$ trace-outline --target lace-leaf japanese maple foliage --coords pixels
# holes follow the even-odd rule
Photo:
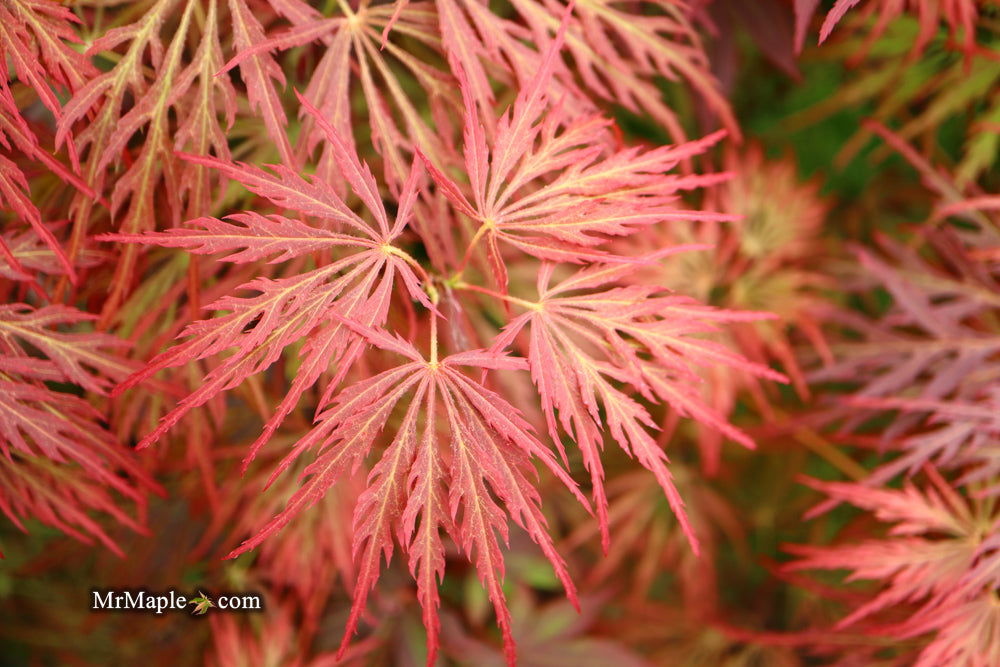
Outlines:
[[[1000,226],[997,171],[1000,7],[995,0],[493,0],[0,0],[0,603],[0,651],[63,664],[152,655],[165,664],[440,664],[449,660],[490,664],[809,664],[818,661],[991,667],[999,663]],[[224,589],[264,592],[262,614],[228,615],[210,605],[179,642],[165,641],[163,616],[90,614],[49,600],[77,600],[81,581],[111,587],[196,584],[206,600]],[[835,589],[802,573],[846,569]]]
[[[607,544],[607,508],[599,453],[605,430],[660,481],[695,550],[698,546],[669,473],[666,454],[649,433],[656,425],[644,404],[665,403],[678,412],[710,423],[749,447],[753,443],[699,401],[697,368],[723,364],[780,381],[783,377],[699,336],[730,320],[759,319],[767,314],[718,311],[650,285],[614,286],[637,267],[692,248],[676,247],[647,256],[622,256],[604,248],[608,239],[679,219],[722,219],[726,216],[683,209],[679,193],[720,179],[671,173],[679,162],[702,153],[719,138],[648,150],[615,147],[606,120],[594,115],[574,117],[550,95],[569,18],[544,53],[541,66],[497,124],[490,139],[467,77],[458,74],[464,101],[464,174],[458,181],[418,150],[391,217],[376,179],[333,124],[303,97],[302,109],[320,131],[352,196],[365,206],[359,215],[322,176],[306,177],[281,164],[266,169],[185,154],[183,160],[209,166],[235,179],[280,210],[293,210],[301,219],[249,211],[222,218],[199,218],[182,227],[142,235],[108,234],[106,240],[181,248],[236,263],[281,262],[322,253],[325,261],[315,268],[273,278],[256,277],[239,288],[258,293],[251,297],[226,296],[206,307],[226,314],[192,323],[181,334],[188,339],[159,355],[115,390],[120,393],[165,368],[231,351],[139,446],[156,442],[189,411],[272,365],[289,344],[302,343],[301,362],[291,387],[246,457],[247,465],[309,388],[331,371],[315,414],[315,426],[291,448],[272,474],[272,481],[299,456],[312,452],[303,483],[282,512],[230,556],[253,549],[370,458],[375,461],[354,512],[354,548],[359,581],[341,652],[345,649],[378,576],[382,557],[390,558],[396,542],[407,552],[424,610],[431,664],[438,646],[437,587],[445,565],[442,533],[449,534],[475,564],[496,610],[510,662],[515,656],[503,589],[503,546],[511,518],[541,546],[573,602],[576,590],[548,532],[531,466],[536,459],[587,505],[565,467],[564,433],[582,449]],[[509,320],[483,349],[445,349],[438,327],[453,325],[437,306],[445,289],[472,311],[481,296],[503,304]],[[415,204],[437,191],[451,204],[451,215],[429,225],[461,220],[472,235],[465,238],[446,227],[435,232],[466,248],[457,264],[441,272],[416,260],[406,249],[436,243],[411,222],[425,211]],[[488,370],[530,371],[546,415],[551,442],[543,444],[512,404],[490,387]],[[529,262],[539,267],[537,300],[509,293],[508,265]],[[418,331],[428,331],[429,343],[402,338],[388,314],[402,300],[415,303]],[[373,347],[402,361],[377,374],[353,369],[361,355],[374,356]],[[525,336],[529,340],[527,358],[511,356]],[[556,271],[565,277],[551,286]]]

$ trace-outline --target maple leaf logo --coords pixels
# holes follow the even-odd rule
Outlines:
[[[191,599],[188,603],[188,605],[194,605],[194,609],[191,611],[192,615],[203,615],[211,608],[216,606],[209,596],[199,590],[198,596]]]

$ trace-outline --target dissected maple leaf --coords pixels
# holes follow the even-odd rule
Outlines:
[[[235,564],[205,563],[204,576],[274,589],[265,615],[212,617],[213,664],[311,664],[414,659],[420,603],[431,665],[446,648],[457,661],[514,662],[514,637],[523,636],[522,661],[618,663],[659,662],[797,663],[792,647],[832,653],[865,635],[853,662],[912,658],[920,664],[998,664],[1000,436],[997,326],[1000,199],[972,184],[996,162],[998,110],[995,12],[982,0],[835,0],[820,40],[850,11],[873,27],[831,51],[839,60],[880,40],[867,65],[819,110],[876,98],[872,114],[901,123],[898,135],[869,123],[892,147],[917,137],[925,143],[901,150],[942,201],[920,234],[857,252],[860,271],[830,288],[849,295],[850,310],[817,310],[835,338],[835,361],[812,378],[833,383],[840,400],[813,418],[841,427],[840,438],[891,452],[886,462],[848,467],[860,484],[810,483],[836,502],[848,502],[895,527],[849,548],[804,548],[798,568],[844,569],[885,586],[844,621],[859,628],[850,637],[822,630],[806,638],[736,631],[724,622],[722,533],[740,533],[727,502],[770,486],[771,474],[741,487],[736,477],[759,470],[727,461],[725,485],[707,487],[671,445],[679,418],[691,418],[713,461],[725,437],[752,447],[749,436],[729,423],[745,395],[757,402],[764,432],[783,429],[766,409],[784,377],[765,366],[779,362],[807,401],[800,363],[826,354],[813,318],[820,231],[820,204],[787,163],[769,161],[755,148],[707,174],[692,171],[718,153],[723,131],[687,142],[688,123],[740,134],[726,98],[748,52],[718,18],[739,16],[764,53],[790,70],[791,35],[781,12],[794,4],[800,43],[819,0],[508,0],[343,1],[268,0],[0,1],[0,204],[11,223],[0,232],[0,288],[14,304],[0,305],[0,509],[21,528],[28,517],[118,550],[100,514],[142,531],[118,500],[139,505],[155,484],[119,441],[149,446],[172,430],[187,451],[161,448],[155,466],[192,501],[188,514],[163,506],[159,541],[121,545],[134,556],[115,581],[188,576],[191,562],[225,544]],[[592,553],[587,584],[633,583],[632,597],[579,596],[591,605],[575,623],[576,590],[555,544],[564,531],[572,542],[601,533],[605,560]],[[521,543],[536,554],[512,577],[549,590],[561,580],[569,601],[536,604],[503,581]],[[347,619],[339,655],[316,649],[321,630]],[[801,621],[800,610],[751,599],[761,618]],[[788,517],[768,503],[745,517],[773,531]],[[574,444],[589,476],[588,500],[567,473]],[[627,146],[624,136],[665,130],[673,146]],[[399,547],[416,585],[392,575],[382,575]],[[138,373],[118,355],[126,338],[149,364]],[[59,549],[38,563],[52,568],[76,562],[80,552]],[[370,603],[378,606],[369,639],[351,644]],[[75,304],[104,305],[95,334]],[[72,660],[77,647],[24,633]],[[806,461],[801,450],[774,466],[784,474]],[[700,40],[716,28],[718,50],[710,60]],[[504,642],[485,647],[494,613]],[[930,161],[936,152],[958,166],[948,175]],[[100,255],[91,249],[92,233],[99,239],[118,243]],[[621,128],[599,113],[612,108],[629,119]],[[535,580],[542,554],[557,576]],[[968,128],[964,150],[953,150],[954,129]],[[676,581],[685,605],[663,601]],[[465,584],[465,617],[451,609]],[[593,501],[597,517],[573,533]],[[37,620],[25,612],[10,636]],[[118,384],[106,415],[102,396]],[[802,332],[815,349],[793,347]],[[913,485],[922,470],[932,485]]]
[[[457,107],[453,79],[439,67],[416,56],[386,37],[391,23],[394,33],[416,41],[433,52],[442,50],[434,4],[426,2],[378,5],[361,4],[356,10],[345,3],[338,6],[343,16],[293,21],[292,28],[251,44],[239,44],[240,52],[228,62],[223,72],[273,52],[319,41],[322,54],[302,94],[348,142],[357,142],[351,123],[352,83],[356,77],[365,100],[372,143],[384,161],[384,176],[388,185],[398,191],[404,184],[409,171],[406,153],[417,147],[425,153],[443,159],[445,152],[447,107]],[[332,146],[325,139],[325,133],[309,114],[305,114],[299,146],[309,153],[322,146],[317,175],[342,190]],[[419,111],[413,90],[414,84],[420,88],[439,128],[436,132]]]
[[[992,400],[992,385],[1000,375],[994,359],[1000,347],[1000,336],[990,330],[988,322],[999,303],[988,276],[972,274],[958,279],[909,250],[883,238],[883,245],[892,255],[899,268],[866,251],[859,251],[861,263],[894,298],[894,306],[878,319],[868,320],[857,313],[842,311],[830,312],[828,318],[857,333],[855,341],[836,344],[837,361],[812,375],[815,382],[864,379],[845,407],[837,412],[846,417],[841,427],[845,431],[859,428],[876,413],[887,410],[901,411],[881,433],[884,443],[903,435],[909,436],[904,445],[909,452],[876,475],[879,483],[907,469],[914,471],[932,458],[946,468],[955,456],[967,463],[977,437],[983,445],[989,445],[986,424],[979,415],[989,413]],[[927,416],[931,425],[944,423],[943,427],[927,433],[920,427]]]
[[[775,361],[781,364],[800,396],[809,397],[808,386],[792,342],[793,329],[804,334],[826,361],[830,356],[813,306],[817,288],[826,284],[816,266],[829,252],[819,237],[826,207],[817,194],[817,184],[800,182],[794,161],[766,159],[760,146],[754,143],[742,150],[727,150],[725,164],[732,178],[710,190],[706,205],[734,216],[734,221],[724,223],[679,221],[626,240],[622,245],[634,252],[648,246],[648,236],[655,235],[659,245],[702,243],[710,248],[649,265],[632,274],[635,284],[656,283],[723,309],[770,312],[777,318],[734,324],[719,331],[719,341],[738,349],[748,358],[762,365]],[[722,415],[731,415],[744,391],[750,395],[763,418],[771,423],[777,419],[768,396],[775,387],[737,369],[717,366],[706,370],[713,376],[704,384],[707,402]],[[711,426],[698,430],[704,473],[711,475],[718,472],[723,434]]]
[[[261,115],[271,138],[275,143],[285,165],[292,168],[295,164],[285,126],[287,121],[280,99],[271,83],[272,78],[284,85],[284,76],[281,69],[268,54],[254,54],[246,60],[241,68],[241,72],[247,87],[247,96],[251,106]],[[262,26],[246,0],[228,0],[233,30],[234,43],[237,49],[245,50],[256,44],[263,42],[265,38]],[[306,18],[313,18],[316,14],[308,5],[292,0],[281,0],[286,4],[306,13]]]
[[[943,200],[935,220],[905,244],[879,234],[879,250],[857,249],[859,269],[847,289],[861,294],[862,307],[828,312],[828,322],[840,326],[843,340],[834,345],[835,362],[813,374],[816,381],[848,382],[857,388],[821,417],[840,423],[841,433],[869,431],[877,418],[877,443],[892,455],[857,483],[807,482],[830,497],[811,511],[814,516],[846,501],[893,525],[887,536],[845,546],[795,546],[788,549],[804,557],[792,569],[851,569],[850,578],[882,580],[884,589],[841,621],[837,627],[860,624],[864,632],[909,640],[920,638],[917,656],[906,655],[917,665],[960,664],[986,667],[1000,659],[996,589],[998,567],[996,501],[997,481],[996,446],[997,355],[1000,343],[996,326],[998,284],[995,266],[981,250],[996,245],[997,225],[988,212],[988,196],[966,200],[954,177],[934,166],[896,134],[876,123],[868,124],[917,169],[925,185]],[[949,213],[965,218],[964,225],[935,224]],[[923,471],[931,485],[925,490],[917,489],[912,478]],[[902,475],[902,489],[884,488]]]
[[[683,78],[695,88],[734,136],[739,136],[738,125],[712,76],[687,6],[682,3],[655,1],[632,7],[603,2],[514,2],[512,6],[524,23],[498,15],[479,2],[440,0],[433,3],[400,1],[392,5],[338,6],[343,16],[310,20],[291,19],[295,27],[247,46],[228,64],[226,69],[277,50],[322,41],[323,54],[304,93],[346,137],[349,133],[352,74],[357,76],[365,99],[373,144],[385,161],[386,183],[398,189],[406,175],[404,153],[418,149],[439,163],[450,156],[441,131],[434,131],[418,111],[411,89],[418,86],[438,129],[449,127],[449,111],[456,106],[454,77],[459,77],[464,93],[478,106],[490,135],[494,124],[492,78],[512,87],[520,82],[522,90],[535,77],[539,56],[552,50],[553,34],[563,22],[567,24],[566,47],[574,66],[557,59],[551,65],[557,75],[545,84],[576,117],[593,114],[595,104],[574,82],[578,78],[590,93],[635,111],[646,110],[664,124],[678,141],[686,136],[654,80]],[[397,44],[393,36],[414,40],[438,57],[425,60]],[[321,143],[321,134],[307,117],[302,140],[309,152]],[[332,157],[324,153],[319,174],[330,177]],[[438,65],[441,61],[450,65],[451,73]]]
[[[505,293],[508,281],[499,242],[542,259],[562,262],[611,261],[618,259],[596,247],[612,236],[627,235],[644,226],[675,219],[727,219],[724,215],[677,209],[677,199],[680,193],[718,180],[719,176],[666,176],[681,161],[706,150],[724,135],[717,133],[695,142],[643,151],[633,148],[610,150],[609,121],[595,115],[571,121],[550,106],[549,86],[566,26],[564,22],[531,81],[519,93],[512,107],[499,120],[492,145],[488,145],[483,123],[467,84],[462,86],[465,103],[465,166],[469,179],[469,197],[455,181],[425,158],[435,182],[454,208],[472,222],[475,230],[458,273],[464,269],[479,241],[485,242],[488,264],[496,282]]]
[[[841,433],[868,431],[873,418],[881,419],[877,442],[892,454],[863,480],[870,487],[887,484],[900,475],[910,477],[929,464],[951,476],[951,484],[982,497],[997,494],[997,383],[1000,373],[996,362],[1000,343],[996,323],[998,283],[995,268],[980,250],[997,244],[997,228],[981,198],[965,202],[951,177],[935,169],[893,133],[874,127],[919,170],[925,184],[946,202],[938,211],[966,217],[963,227],[942,226],[924,233],[926,247],[911,248],[883,236],[878,238],[882,253],[858,250],[863,279],[854,289],[867,291],[877,286],[891,298],[891,304],[871,315],[843,309],[828,313],[827,320],[842,327],[848,339],[834,347],[836,362],[812,374],[817,382],[846,380],[858,388],[822,417],[840,422]],[[835,504],[836,498],[817,507],[814,513],[825,511]]]
[[[82,42],[73,29],[80,21],[70,9],[49,0],[12,0],[0,7],[0,145],[10,149],[9,141],[26,155],[45,164],[51,171],[89,197],[94,194],[75,173],[79,168],[77,152],[73,143],[69,142],[69,155],[74,167],[71,171],[38,146],[38,140],[20,114],[12,94],[10,64],[18,80],[32,88],[41,103],[59,120],[63,110],[55,94],[63,90],[74,93],[85,85],[89,78],[96,74],[96,69],[73,45]],[[72,267],[63,254],[61,246],[41,233],[52,250],[58,254],[68,273],[72,276]]]
[[[706,423],[745,446],[754,447],[748,436],[729,424],[702,401],[698,386],[703,381],[696,370],[699,366],[724,365],[773,380],[786,381],[783,375],[748,360],[702,335],[724,322],[756,320],[769,316],[763,313],[722,311],[701,305],[686,296],[662,295],[662,289],[654,286],[609,287],[636,269],[637,264],[589,266],[550,287],[555,265],[545,262],[538,276],[538,301],[515,301],[528,311],[510,320],[492,348],[499,351],[512,344],[523,328],[529,330],[528,363],[541,399],[552,441],[560,444],[559,426],[579,447],[591,479],[605,549],[610,541],[600,451],[603,441],[602,429],[606,426],[616,442],[656,476],[695,552],[699,544],[685,514],[683,502],[674,487],[664,451],[647,430],[658,428],[646,409],[619,386],[623,384],[650,402],[663,401],[683,416],[689,416]],[[670,248],[664,255],[684,248]]]
[[[74,125],[87,119],[86,127],[76,135],[77,146],[86,156],[82,177],[97,193],[104,192],[109,167],[125,162],[125,171],[114,180],[109,211],[122,233],[131,234],[159,228],[164,202],[169,202],[168,212],[175,225],[181,216],[181,194],[188,195],[188,210],[197,214],[209,213],[203,208],[210,200],[205,166],[177,161],[173,149],[188,146],[207,156],[210,150],[223,159],[229,159],[228,141],[219,126],[217,99],[221,99],[231,126],[235,110],[235,91],[227,78],[214,76],[221,65],[216,0],[209,0],[206,21],[199,22],[194,16],[201,11],[199,3],[186,2],[180,12],[177,0],[158,0],[134,23],[112,28],[92,43],[86,53],[92,56],[126,47],[111,69],[89,79],[67,103],[58,124],[57,145],[67,139]],[[105,321],[118,308],[130,282],[138,253],[136,247],[126,247],[118,264],[111,292],[104,305]],[[69,251],[71,259],[81,251],[90,224],[94,201],[81,195],[73,202],[74,228]],[[133,155],[127,148],[137,132],[144,132],[143,143]],[[160,36],[166,24],[171,25],[169,45],[164,52]],[[148,56],[155,65],[153,80],[148,82],[144,62]],[[189,40],[198,45],[189,62],[186,58]],[[126,97],[130,96],[138,102],[126,110]],[[172,130],[172,115],[176,115],[176,130]],[[200,25],[200,40],[194,37]],[[157,194],[162,184],[164,195]]]
[[[85,542],[95,537],[119,555],[124,555],[98,522],[90,516],[89,510],[104,512],[135,531],[144,532],[143,526],[121,509],[109,491],[114,491],[142,506],[145,492],[158,486],[101,423],[101,414],[84,400],[68,392],[53,389],[51,383],[72,383],[92,393],[102,394],[130,371],[130,366],[113,352],[128,344],[108,334],[59,331],[59,327],[72,326],[95,318],[69,307],[54,305],[37,308],[24,304],[0,304],[0,478],[0,508],[19,528],[24,528],[18,517],[33,517]]]
[[[598,0],[577,0],[565,4],[559,0],[513,0],[511,4],[528,29],[512,21],[505,21],[474,0],[443,0],[437,4],[443,41],[456,73],[461,72],[469,80],[470,92],[484,112],[492,98],[483,64],[510,63],[524,89],[537,68],[537,54],[526,53],[520,41],[528,34],[541,54],[550,50],[553,39],[548,35],[565,22],[565,45],[573,64],[569,66],[560,59],[551,66],[557,71],[557,80],[570,91],[576,89],[574,78],[578,78],[590,95],[652,116],[679,142],[686,136],[675,114],[665,102],[655,79],[684,79],[700,96],[733,135],[739,137],[739,128],[712,75],[687,3],[658,0],[628,4]],[[577,108],[587,108],[590,104],[575,102]]]
[[[809,482],[815,489],[874,513],[878,520],[893,524],[888,537],[854,544],[825,547],[819,546],[790,545],[785,548],[801,557],[786,567],[792,570],[813,569],[850,570],[849,579],[869,579],[883,582],[883,589],[838,623],[839,628],[864,622],[864,632],[907,640],[933,633],[912,664],[924,667],[948,664],[986,667],[1000,661],[1000,641],[995,628],[1000,616],[996,602],[994,573],[1000,571],[998,562],[995,503],[963,499],[931,468],[925,468],[933,484],[923,491],[908,483],[901,489],[873,489],[860,484]],[[911,611],[901,620],[873,621],[868,618],[898,606]]]
[[[116,389],[118,393],[164,369],[211,356],[235,347],[237,351],[210,372],[201,386],[172,410],[140,444],[141,448],[153,443],[192,409],[273,364],[287,345],[305,339],[304,358],[291,388],[248,455],[247,464],[298,401],[332,364],[339,364],[338,376],[329,384],[331,392],[362,349],[364,343],[334,316],[350,318],[367,325],[381,325],[386,319],[394,283],[398,277],[413,298],[430,306],[410,257],[391,244],[407,225],[420,174],[415,166],[403,192],[395,222],[390,222],[373,176],[334,129],[307,102],[303,102],[335,146],[340,170],[376,220],[373,226],[356,215],[323,180],[307,180],[283,166],[273,166],[274,174],[255,167],[188,155],[185,159],[215,168],[283,208],[291,208],[322,222],[316,227],[275,214],[267,217],[251,212],[231,216],[231,222],[205,217],[192,222],[202,229],[181,228],[142,235],[106,235],[103,239],[185,248],[194,253],[234,252],[225,259],[238,264],[277,255],[277,260],[303,256],[321,249],[339,248],[353,251],[326,265],[283,279],[257,278],[241,288],[260,293],[254,297],[225,297],[207,307],[230,313],[190,324],[181,334],[192,338],[162,353]]]
[[[22,221],[28,223],[36,235],[43,241],[62,267],[62,271],[72,279],[76,278],[74,267],[58,240],[43,221],[41,213],[31,198],[28,180],[16,162],[0,154],[0,205],[9,209]],[[76,185],[83,193],[92,194],[90,190],[60,162],[41,149],[37,138],[20,115],[11,93],[4,80],[0,88],[0,147],[9,150],[15,148],[24,156],[40,161],[61,178]],[[0,254],[20,275],[25,275],[4,240],[0,240]],[[0,49],[0,59],[5,56]]]
[[[493,604],[503,633],[508,661],[515,660],[510,618],[501,584],[503,566],[499,539],[507,540],[507,520],[498,498],[512,519],[537,542],[551,562],[571,601],[575,603],[575,589],[546,529],[538,493],[529,480],[531,458],[538,458],[575,493],[576,486],[510,404],[459,370],[463,367],[486,369],[524,369],[524,360],[477,350],[457,353],[437,359],[436,326],[432,325],[431,356],[426,360],[412,345],[397,336],[342,320],[371,344],[403,356],[407,363],[351,385],[320,406],[314,428],[296,444],[272,475],[273,479],[307,449],[318,451],[315,459],[303,472],[306,482],[289,500],[284,510],[229,556],[233,557],[252,549],[316,501],[342,476],[354,472],[367,457],[396,405],[407,405],[400,426],[368,476],[368,488],[361,494],[354,512],[354,549],[359,580],[340,653],[345,651],[378,576],[382,557],[391,558],[394,538],[408,551],[410,568],[416,580],[428,637],[428,665],[433,664],[438,647],[438,581],[444,574],[444,547],[439,532],[444,529],[475,563]]]
[[[62,109],[52,87],[60,86],[74,93],[95,73],[94,67],[71,44],[81,42],[72,25],[81,21],[70,9],[50,0],[11,0],[0,6],[0,52],[4,57],[0,62],[0,87],[6,88],[9,79],[8,62],[13,65],[14,70],[20,80],[33,88],[41,102],[58,118]]]
[[[684,191],[723,180],[726,175],[688,176],[669,173],[720,140],[722,132],[691,143],[646,150],[617,147],[609,122],[574,104],[559,51],[574,22],[561,7],[562,24],[536,14],[530,29],[544,55],[507,114],[494,124],[467,71],[455,69],[464,104],[467,189],[446,174],[454,165],[447,150],[420,136],[421,123],[402,112],[404,133],[372,92],[371,65],[393,89],[375,38],[396,58],[391,33],[430,29],[424,4],[400,5],[390,14],[363,6],[343,19],[320,20],[310,9],[269,4],[296,27],[268,42],[244,0],[231,1],[238,55],[228,66],[241,66],[251,99],[271,126],[283,125],[270,51],[320,39],[328,45],[325,73],[338,76],[301,96],[307,152],[322,142],[321,170],[312,178],[300,175],[283,147],[283,164],[264,169],[218,157],[185,153],[163,165],[194,165],[233,179],[275,207],[269,215],[247,210],[221,219],[203,216],[165,231],[145,231],[133,225],[98,239],[179,248],[242,265],[287,262],[288,275],[277,269],[242,284],[207,306],[220,315],[188,324],[179,342],[116,387],[116,395],[165,369],[214,358],[204,382],[167,414],[138,446],[150,446],[191,411],[268,369],[291,345],[301,345],[300,362],[286,394],[243,461],[245,469],[302,397],[330,371],[312,428],[275,467],[271,482],[309,449],[316,456],[303,470],[304,482],[278,514],[230,556],[253,549],[322,497],[333,484],[362,468],[383,443],[354,509],[353,546],[358,583],[340,652],[346,650],[386,559],[398,542],[407,552],[424,614],[430,664],[438,649],[438,584],[445,566],[443,529],[475,564],[501,625],[508,662],[514,659],[510,615],[503,596],[501,540],[507,540],[508,515],[539,544],[574,603],[574,586],[546,528],[539,493],[530,479],[536,457],[586,505],[575,484],[513,405],[459,368],[531,371],[554,444],[562,450],[560,427],[579,444],[592,480],[605,546],[609,540],[600,451],[604,430],[655,475],[696,552],[697,544],[666,465],[666,455],[648,431],[657,428],[646,407],[629,393],[705,422],[749,446],[749,439],[701,402],[699,368],[722,365],[779,381],[784,378],[706,338],[719,324],[760,319],[763,314],[718,311],[650,285],[617,286],[634,268],[688,248],[679,245],[642,257],[620,257],[601,246],[646,226],[673,220],[725,221],[731,216],[684,209],[678,199]],[[501,300],[528,310],[508,323],[488,352],[460,344],[439,360],[437,334],[442,292],[451,310],[462,308],[455,292],[488,291],[462,279],[480,239],[486,246],[486,265],[502,289]],[[121,87],[144,97],[103,141],[107,167],[134,133],[187,98],[158,89],[168,81],[191,86],[196,74],[170,74],[184,59],[184,38],[175,35],[149,86],[142,77]],[[386,183],[398,206],[392,221],[379,186],[342,131],[349,126],[347,75],[356,63],[371,114],[382,114],[376,144],[387,162]],[[405,234],[455,236],[447,226],[456,212],[474,225],[464,260],[445,249],[450,277],[432,276],[400,246]],[[411,343],[384,330],[396,292],[402,306],[424,305],[419,317],[430,319],[432,347],[427,359]],[[507,295],[506,261],[500,244],[513,255],[541,261],[537,303]],[[129,38],[134,60],[158,44],[158,30],[146,19],[104,37],[103,50]],[[354,383],[339,388],[369,343],[406,360],[379,372],[364,367]],[[622,35],[632,31],[614,8],[589,8],[580,21],[610,21]],[[633,54],[653,74],[674,66],[648,43]],[[671,5],[664,16],[637,24],[640,29],[669,32],[686,19]],[[555,263],[595,263],[551,285]],[[527,360],[504,354],[524,330],[529,341]],[[429,168],[437,189],[423,197],[421,165]],[[117,103],[110,95],[97,118],[117,119]],[[206,54],[198,64],[199,78],[217,61]],[[160,18],[175,17],[171,3],[159,0]],[[177,30],[195,30],[185,7]],[[415,221],[416,212],[444,211],[441,217]],[[366,210],[360,215],[347,203],[348,190]],[[383,439],[382,430],[399,413],[400,425]],[[404,170],[405,151],[419,156]],[[518,78],[528,73],[522,49]]]

